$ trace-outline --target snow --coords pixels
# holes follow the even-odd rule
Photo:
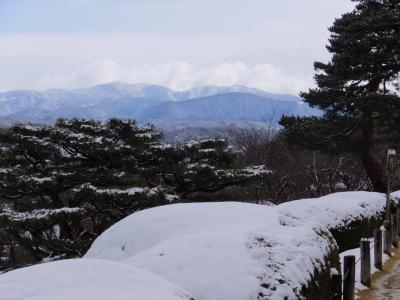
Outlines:
[[[254,166],[248,167],[242,170],[246,173],[248,173],[248,177],[255,176],[262,176],[270,174],[273,172],[267,169],[266,169],[265,165],[257,165],[259,166]]]
[[[392,199],[396,200],[394,201],[399,201],[400,199],[400,190],[398,191],[392,192],[391,195]]]
[[[29,176],[23,175],[25,176],[20,176],[20,180],[28,183],[30,182],[40,184],[52,182],[56,181],[55,180],[55,178],[51,177],[41,177]]]
[[[157,189],[152,189],[146,188],[136,187],[124,189],[100,189],[90,184],[84,184],[80,187],[73,190],[76,192],[80,192],[83,188],[90,189],[100,194],[124,194],[133,195],[148,192],[155,193]]]
[[[338,271],[329,266],[325,266],[325,257],[335,245],[328,230],[345,226],[354,220],[381,215],[386,202],[384,194],[364,192],[334,193],[320,198],[300,200],[273,206],[234,202],[172,204],[136,212],[115,224],[98,237],[83,259],[57,263],[59,267],[50,263],[10,272],[0,276],[0,299],[18,300],[23,299],[135,299],[131,295],[140,295],[137,299],[156,299],[150,294],[141,295],[140,292],[167,293],[157,294],[159,299],[190,299],[186,297],[170,298],[169,288],[164,291],[163,286],[173,286],[174,295],[187,295],[182,289],[190,292],[196,300],[257,300],[299,299],[300,290],[310,281],[315,270],[324,267],[330,268],[332,275]],[[43,292],[46,287],[67,298],[58,298],[53,296],[29,298],[29,291]],[[148,276],[159,276],[164,278],[163,285],[152,279],[148,286],[137,278],[148,278],[135,272],[147,272]],[[343,252],[340,257],[355,253],[359,258],[359,248]],[[92,289],[97,297],[85,298]],[[63,284],[56,277],[69,279]],[[398,192],[391,195],[396,198],[400,196]],[[105,260],[111,265],[104,268]],[[6,297],[8,291],[14,298]],[[67,292],[58,292],[64,288]],[[40,279],[47,284],[40,284]],[[357,283],[357,288],[364,288]],[[94,287],[102,287],[97,291]],[[28,278],[34,278],[31,283]]]
[[[47,220],[54,216],[62,214],[84,214],[85,209],[77,207],[73,208],[67,207],[56,209],[39,209],[28,212],[21,212],[15,211],[11,209],[5,209],[0,213],[0,217],[5,217],[16,222],[23,222],[31,220]]]
[[[227,140],[223,139],[207,138],[209,139],[196,140],[192,140],[185,142],[182,146],[189,148],[195,147],[199,147],[204,145],[216,143],[225,143],[226,141]]]
[[[379,216],[384,210],[386,199],[384,194],[371,192],[341,192],[327,195],[319,198],[305,199],[288,202],[279,205],[279,210],[283,213],[300,219],[304,221],[309,222],[326,230],[343,227],[356,220],[364,218],[370,218]]]
[[[167,149],[172,149],[176,148],[176,145],[174,145],[166,143],[162,143],[162,144],[151,145],[151,148],[156,149],[166,150]]]
[[[340,253],[341,268],[341,272],[342,276],[344,276],[343,265],[344,260],[344,256],[348,256],[351,255],[355,256],[356,266],[355,271],[356,269],[355,278],[355,289],[359,291],[368,289],[368,287],[363,285],[360,281],[361,276],[360,257],[360,248],[354,248],[356,249],[351,249],[344,252]],[[375,259],[373,250],[374,240],[373,238],[369,239],[366,239],[369,241],[372,248],[370,251],[371,255],[370,254],[371,261],[370,259],[371,267],[371,274],[375,273],[379,271],[375,266]],[[391,259],[390,258],[387,254],[383,253],[382,259],[384,264],[387,260]],[[383,238],[382,240],[382,250],[383,248]]]
[[[192,163],[187,165],[187,169],[189,169],[204,168],[215,169],[215,166],[204,163]]]
[[[141,138],[147,138],[152,139],[150,138],[156,137],[160,134],[159,133],[153,132],[148,132],[144,133],[139,133],[135,134],[136,137]]]
[[[197,300],[218,300],[227,299],[232,300],[255,299],[260,293],[264,295],[264,299],[297,299],[300,288],[310,280],[315,268],[320,268],[331,246],[328,238],[293,218],[282,214],[274,207],[243,203],[226,202],[224,203],[200,203],[168,205],[138,212],[122,220],[103,233],[94,243],[85,257],[90,258],[99,258],[123,263],[148,270],[165,278],[193,293]]]
[[[180,198],[176,195],[172,194],[165,194],[166,190],[165,190],[160,186],[152,188],[133,187],[125,189],[100,189],[88,183],[80,185],[78,188],[73,189],[74,192],[79,192],[86,188],[100,194],[107,194],[111,195],[120,194],[125,194],[129,196],[133,196],[139,194],[146,194],[150,196],[153,195],[158,195],[163,194],[168,201],[175,201],[179,199]]]
[[[130,267],[126,265],[95,259],[71,259],[37,265],[9,272],[0,276],[0,299],[9,300],[87,300],[91,299],[102,300],[107,300],[111,299],[120,300],[186,300],[193,299],[187,292],[164,279],[147,271]]]
[[[198,300],[225,300],[254,299],[261,293],[260,299],[297,299],[299,291],[311,278],[315,269],[320,269],[323,265],[325,256],[334,245],[330,240],[331,236],[327,230],[344,226],[357,219],[378,216],[384,211],[385,199],[384,194],[364,192],[334,193],[320,198],[299,200],[274,206],[266,206],[234,202],[178,204],[150,209],[133,214],[113,226],[97,239],[87,253],[86,257],[110,260],[149,270],[175,283],[193,293]]]

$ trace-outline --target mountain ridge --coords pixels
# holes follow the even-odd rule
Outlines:
[[[164,102],[155,107],[143,111],[143,119],[155,122],[160,121],[175,121],[192,120],[205,121],[228,121],[232,120],[243,121],[270,121],[274,119],[276,113],[282,114],[309,115],[313,114],[313,110],[299,102],[293,103],[293,102],[271,99],[252,94],[237,92],[232,92],[208,96],[177,102]]]
[[[0,118],[20,122],[39,122],[50,123],[61,117],[66,118],[86,118],[103,120],[111,117],[136,119],[141,122],[150,123],[180,122],[229,121],[259,121],[265,118],[269,119],[274,116],[278,120],[282,114],[305,115],[311,115],[318,114],[318,111],[309,107],[298,97],[286,94],[276,94],[261,90],[244,86],[212,86],[196,87],[183,91],[175,91],[163,86],[151,84],[131,84],[119,82],[114,82],[94,86],[89,88],[82,88],[69,90],[61,89],[50,89],[45,91],[23,90],[17,90],[0,93]]]

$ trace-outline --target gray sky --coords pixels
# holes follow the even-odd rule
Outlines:
[[[312,85],[313,60],[327,60],[329,56],[325,48],[328,36],[327,29],[336,17],[353,8],[354,4],[349,0],[171,0],[0,0],[0,91],[23,88],[36,89],[82,87],[112,81],[138,82],[163,84],[175,89],[185,89],[193,86],[213,84],[221,85],[242,84],[277,92],[295,93]]]

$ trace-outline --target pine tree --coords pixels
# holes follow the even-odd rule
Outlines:
[[[308,104],[323,110],[323,117],[283,117],[280,124],[284,126],[283,134],[290,144],[314,150],[320,150],[330,153],[353,153],[360,158],[375,190],[381,192],[385,192],[385,174],[380,161],[376,155],[376,143],[386,143],[392,147],[400,141],[400,99],[397,85],[400,69],[400,0],[357,0],[356,8],[335,21],[330,29],[331,35],[327,49],[333,55],[329,63],[316,62],[314,66],[317,72],[315,76],[317,87],[301,94]]]
[[[150,168],[144,173],[150,185],[154,179],[161,177],[163,184],[173,190],[180,198],[184,199],[193,194],[198,193],[212,193],[230,186],[244,185],[257,180],[263,179],[271,173],[265,166],[250,166],[246,168],[235,168],[237,153],[230,147],[224,139],[206,139],[198,141],[190,141],[179,144],[163,144],[151,146],[157,160],[154,164],[155,168]]]
[[[111,120],[105,123],[93,121],[77,120],[61,120],[54,126],[16,125],[2,132],[0,136],[2,147],[0,151],[0,198],[9,199],[9,205],[0,212],[0,225],[11,237],[12,243],[9,247],[22,249],[28,253],[31,260],[38,261],[51,257],[70,257],[82,255],[94,238],[111,225],[122,218],[138,210],[171,202],[161,187],[147,188],[142,179],[141,174],[151,156],[150,146],[159,140],[160,134],[154,131],[152,127],[139,127],[132,121]]]
[[[152,126],[138,126],[135,122],[112,119],[106,122],[100,121],[76,120],[59,120],[54,126],[46,125],[16,125],[0,132],[0,199],[7,199],[8,204],[0,210],[0,235],[7,235],[1,239],[10,241],[2,246],[3,257],[8,257],[8,264],[13,267],[17,265],[57,258],[81,256],[97,236],[114,223],[133,212],[147,208],[179,201],[194,193],[216,191],[232,185],[244,184],[251,181],[262,179],[270,173],[264,166],[251,166],[243,169],[235,168],[236,154],[224,140],[214,139],[195,141],[174,145],[161,143],[161,134],[155,131]],[[28,259],[20,259],[25,255]]]

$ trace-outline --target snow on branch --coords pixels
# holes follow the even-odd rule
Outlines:
[[[81,208],[74,208],[64,207],[66,208],[52,209],[42,209],[34,210],[30,212],[20,212],[10,209],[4,209],[0,214],[0,218],[5,218],[12,222],[24,222],[38,220],[49,220],[54,217],[62,215],[82,215],[85,213],[85,209]]]
[[[118,195],[122,195],[133,196],[140,195],[155,196],[164,195],[166,199],[170,201],[176,201],[179,197],[173,194],[167,194],[165,189],[162,187],[147,188],[139,187],[133,187],[125,189],[118,189],[114,188],[104,189],[98,188],[90,184],[84,184],[79,187],[72,190],[77,193],[83,190],[90,190],[98,194]]]

